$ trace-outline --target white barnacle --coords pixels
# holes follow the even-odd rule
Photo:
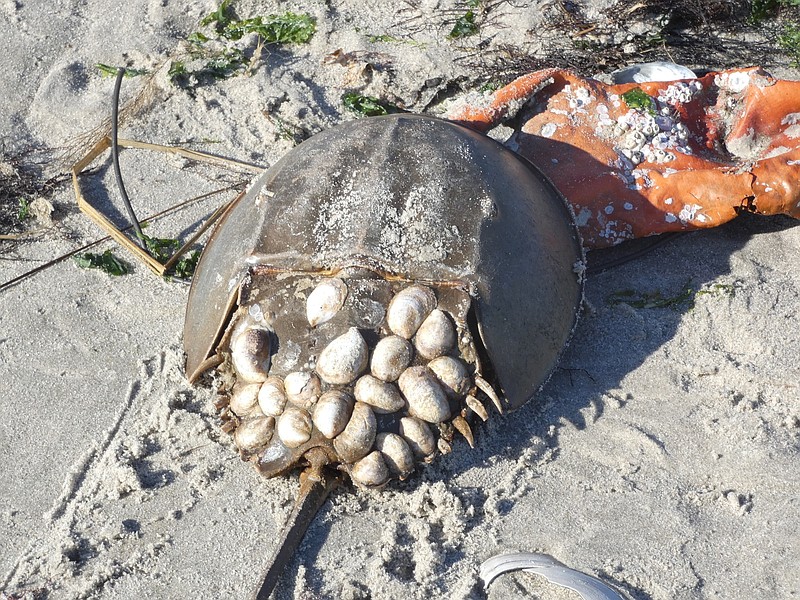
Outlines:
[[[234,387],[233,392],[229,401],[229,407],[232,412],[241,417],[250,413],[258,406],[258,397],[260,385],[256,383],[244,384],[237,383]]]
[[[377,435],[375,441],[375,446],[376,450],[380,451],[389,470],[393,474],[397,476],[402,480],[407,478],[415,468],[414,460],[414,456],[410,446],[403,437],[397,434],[389,432],[382,432]]]
[[[250,382],[263,382],[267,377],[270,365],[270,332],[264,327],[247,327],[235,336],[231,343],[231,358],[234,368],[240,379]]]
[[[421,324],[414,338],[414,345],[420,356],[429,360],[447,353],[456,345],[456,334],[455,327],[449,316],[441,310],[435,308]]]
[[[234,433],[234,441],[238,449],[243,452],[251,452],[255,451],[269,443],[273,435],[275,425],[275,421],[274,417],[268,416],[258,416],[251,418],[247,418],[241,421]]]
[[[432,290],[424,286],[414,285],[403,289],[393,297],[387,309],[386,316],[387,325],[393,333],[407,339],[412,337],[427,316],[436,306],[436,298]]]
[[[350,419],[354,404],[353,397],[345,391],[334,389],[326,392],[321,395],[313,411],[312,420],[315,427],[328,439],[332,439],[341,433],[345,428]]]
[[[313,327],[326,322],[333,318],[342,307],[347,296],[347,287],[341,279],[337,278],[332,278],[321,281],[309,295],[307,299],[306,308],[307,317],[309,324]]]
[[[356,462],[350,472],[351,478],[356,484],[367,487],[377,487],[383,485],[389,478],[389,472],[383,456],[380,452],[376,450],[370,453]]]
[[[398,381],[401,391],[408,402],[410,414],[430,423],[441,423],[450,417],[450,409],[446,393],[431,370],[426,367],[417,366],[408,368],[400,377]]]
[[[383,338],[378,342],[373,350],[370,365],[372,375],[386,382],[396,381],[399,376],[409,365],[413,357],[413,350],[410,343],[400,336],[392,335]]]
[[[349,420],[343,431],[334,438],[333,445],[340,460],[346,463],[352,463],[367,455],[370,451],[374,442],[377,431],[377,423],[372,409],[364,403],[356,402]]]
[[[351,327],[347,332],[331,341],[321,352],[316,365],[316,370],[325,382],[332,384],[347,384],[353,381],[366,369],[368,362],[368,349],[366,343],[357,328]]]
[[[311,418],[307,411],[297,407],[288,407],[282,415],[278,418],[276,428],[278,436],[285,446],[289,448],[294,448],[303,444],[309,440],[313,429]]]
[[[683,207],[678,216],[679,219],[683,222],[697,220],[698,215],[700,210],[702,210],[702,206],[695,204],[688,204]]]
[[[365,374],[358,379],[354,388],[354,395],[357,401],[370,405],[375,413],[380,414],[386,414],[393,413],[405,407],[405,401],[396,386],[392,383],[383,381],[369,374]]]
[[[318,377],[314,374],[308,371],[297,371],[288,374],[284,380],[284,388],[288,401],[299,407],[309,410],[315,405],[319,397],[321,390],[321,385]]]
[[[548,122],[543,125],[540,130],[540,134],[542,137],[549,138],[553,136],[556,132],[558,127],[556,123]]]
[[[472,385],[472,381],[466,365],[459,359],[448,356],[441,356],[429,362],[427,366],[435,375],[441,384],[447,395],[452,398],[457,398],[461,397],[467,393]]]
[[[265,415],[278,416],[283,413],[287,402],[287,398],[283,382],[279,377],[268,377],[261,386],[258,393],[258,403],[262,411]]]
[[[420,458],[426,459],[432,455],[437,449],[436,440],[435,436],[426,422],[418,418],[412,417],[404,417],[400,420],[399,431],[400,435],[406,440],[413,453]]]

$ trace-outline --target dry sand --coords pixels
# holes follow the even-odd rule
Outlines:
[[[375,494],[339,489],[319,514],[276,593],[275,598],[482,598],[476,569],[495,553],[517,550],[546,552],[575,568],[600,576],[638,600],[788,598],[800,596],[800,320],[800,230],[792,220],[750,218],[716,230],[684,235],[633,262],[588,280],[585,314],[559,369],[536,401],[481,428],[474,451],[462,443],[411,480]],[[0,293],[0,589],[10,598],[244,598],[252,591],[296,493],[296,478],[263,480],[234,454],[230,439],[217,429],[210,390],[190,387],[182,374],[181,331],[187,288],[160,280],[138,263],[130,275],[114,278],[67,261]],[[447,1],[361,2],[235,2],[241,17],[293,9],[315,15],[318,30],[309,44],[267,48],[252,75],[226,79],[186,92],[167,82],[165,61],[214,5],[209,1],[132,0],[119,4],[105,0],[36,2],[1,0],[0,13],[0,137],[8,150],[38,145],[55,173],[59,155],[75,149],[71,141],[99,125],[108,116],[113,80],[99,76],[95,62],[154,69],[152,102],[122,125],[122,135],[160,143],[177,143],[268,166],[302,137],[349,118],[340,97],[348,89],[386,98],[417,112],[434,107],[436,99],[520,68],[525,56],[569,67],[580,54],[570,40],[575,21],[551,31],[541,23],[560,14],[559,3],[494,3],[480,34],[457,42],[446,37],[466,4]],[[158,155],[125,151],[121,160],[130,192],[142,214],[247,177]],[[56,225],[43,238],[0,247],[0,282],[102,235],[77,209],[66,186],[54,196]],[[753,45],[709,42],[709,53],[682,59],[691,66],[741,66],[773,56],[765,65],[780,76],[799,78],[780,54],[770,54],[753,35]],[[704,292],[690,305],[645,310],[607,301],[623,289],[678,295],[688,282]],[[497,580],[488,597],[575,598],[518,573]],[[225,195],[152,225],[152,235],[172,235],[193,228]],[[603,18],[607,3],[591,2],[582,13],[588,23],[600,22],[611,32],[648,31],[653,22]],[[95,198],[115,197],[112,175],[105,163],[87,185]],[[355,54],[347,66],[323,59],[338,49]],[[122,98],[132,98],[142,86],[142,78],[126,80]],[[646,58],[666,58],[657,49]]]

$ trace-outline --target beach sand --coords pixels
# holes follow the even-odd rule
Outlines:
[[[375,493],[340,487],[317,516],[274,596],[279,599],[486,598],[477,577],[480,562],[501,552],[536,550],[603,579],[637,600],[800,597],[800,270],[800,229],[792,219],[747,217],[720,228],[678,236],[637,260],[588,279],[582,319],[560,366],[536,400],[479,428],[472,451],[463,441],[412,478]],[[266,481],[237,457],[230,438],[219,430],[211,390],[187,384],[180,341],[188,287],[158,278],[109,241],[94,249],[113,249],[133,270],[116,279],[66,260],[0,293],[0,588],[7,598],[246,598],[255,588],[298,490],[297,476]],[[36,148],[28,157],[52,177],[83,152],[110,112],[113,78],[102,77],[96,62],[147,69],[154,75],[124,80],[123,102],[144,92],[141,109],[124,120],[120,135],[156,143],[177,144],[268,167],[302,138],[356,116],[341,105],[346,90],[383,98],[415,112],[441,111],[444,99],[530,64],[574,65],[576,23],[543,26],[561,13],[560,3],[491,3],[477,35],[456,39],[446,37],[467,5],[451,1],[389,2],[235,2],[240,18],[292,10],[314,15],[317,29],[309,43],[265,47],[251,74],[206,82],[189,90],[170,84],[167,69],[214,4],[206,1],[132,0],[121,5],[105,0],[41,3],[4,0],[0,4],[0,136],[7,152]],[[245,182],[250,175],[155,153],[124,151],[121,158],[127,186],[141,216],[187,198]],[[34,240],[0,243],[0,283],[105,234],[76,209],[71,187],[64,185],[52,195],[54,226]],[[708,53],[683,62],[713,68],[773,57],[765,66],[778,76],[800,78],[784,55],[766,50],[761,37],[749,45],[708,44]],[[577,598],[526,573],[500,578],[488,591],[488,598]],[[153,236],[184,235],[235,192],[226,191],[149,225]],[[649,309],[612,301],[624,290],[677,297],[689,286],[695,301]],[[85,192],[102,205],[117,193],[107,160],[86,177]],[[582,13],[589,23],[648,34],[648,19],[609,23],[601,15],[611,4],[591,1]]]

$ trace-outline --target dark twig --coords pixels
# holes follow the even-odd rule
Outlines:
[[[134,230],[139,244],[144,251],[149,253],[145,243],[145,239],[139,222],[136,216],[125,188],[121,173],[119,162],[118,134],[119,108],[119,100],[121,85],[126,69],[120,66],[117,73],[113,95],[112,104],[111,135],[111,154],[117,186]]]

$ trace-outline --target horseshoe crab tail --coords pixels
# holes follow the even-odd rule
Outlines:
[[[279,542],[263,574],[261,586],[252,596],[252,600],[267,600],[276,586],[284,569],[291,559],[312,521],[332,490],[341,482],[341,477],[326,468],[329,462],[327,455],[321,449],[313,448],[306,453],[305,457],[310,464],[300,476],[300,487],[294,508],[280,535]]]

